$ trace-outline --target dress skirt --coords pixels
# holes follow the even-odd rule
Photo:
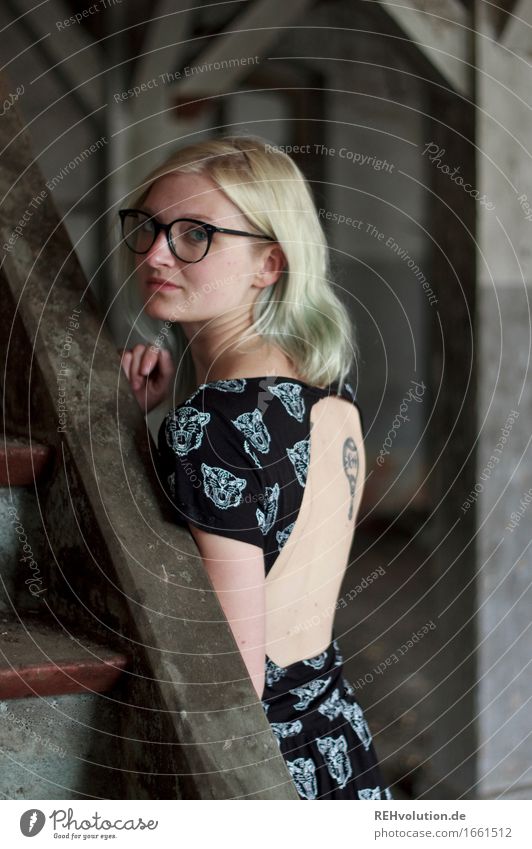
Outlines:
[[[343,675],[343,659],[335,638],[327,649],[318,655],[283,667],[278,666],[266,654],[265,685],[262,697],[262,704],[300,798],[305,799],[347,799],[366,800],[393,799],[390,789],[384,783],[370,731],[362,710],[355,698],[355,691]]]

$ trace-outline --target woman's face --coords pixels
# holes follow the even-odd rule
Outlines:
[[[203,322],[225,314],[229,319],[238,317],[255,300],[263,286],[276,281],[282,271],[282,256],[279,246],[272,242],[264,241],[259,250],[255,239],[227,234],[215,233],[207,256],[199,262],[189,264],[177,258],[170,250],[165,234],[161,231],[148,253],[135,256],[136,273],[146,313],[153,318],[180,322]],[[219,226],[258,233],[258,229],[250,224],[239,209],[208,176],[194,174],[170,174],[160,178],[154,183],[140,209],[154,215],[163,224],[179,218],[193,218]],[[172,285],[160,289],[162,281]]]

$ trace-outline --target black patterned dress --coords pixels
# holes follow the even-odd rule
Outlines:
[[[310,456],[310,413],[313,403],[330,394],[337,394],[356,404],[353,391],[347,382],[340,391],[337,383],[322,389],[292,378],[276,376],[219,380],[204,384],[166,416],[158,432],[158,456],[161,477],[175,510],[176,521],[184,526],[193,525],[206,531],[248,542],[263,548],[266,576],[293,529],[302,502]],[[328,648],[316,656],[281,667],[265,655],[265,685],[261,701],[300,798],[305,799],[393,799],[389,786],[385,786],[369,728],[353,689],[343,675],[343,662],[335,635]]]

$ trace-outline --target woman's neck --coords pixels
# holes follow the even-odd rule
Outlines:
[[[220,380],[226,380],[244,377],[256,377],[282,375],[296,378],[300,378],[290,359],[280,350],[264,344],[260,347],[255,344],[254,350],[227,351],[208,366],[205,364],[204,360],[198,361],[194,359],[194,352],[192,352],[195,368],[195,372],[198,384]]]

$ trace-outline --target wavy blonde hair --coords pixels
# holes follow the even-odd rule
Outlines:
[[[176,171],[208,176],[230,199],[259,231],[274,238],[283,250],[287,265],[276,283],[261,290],[254,305],[249,335],[258,334],[287,355],[304,381],[314,385],[326,385],[336,380],[341,384],[348,378],[358,352],[354,327],[346,308],[336,294],[330,276],[329,250],[308,183],[293,160],[273,145],[256,136],[223,136],[194,143],[176,151],[146,176],[140,189],[131,194],[124,205],[131,209],[141,207],[156,179]],[[140,302],[133,308],[131,290],[134,279],[134,255],[122,244],[119,248],[122,269],[127,277],[126,288],[129,318],[145,338],[160,348],[166,340],[177,365],[175,393],[180,397],[193,392],[197,384],[188,341],[179,323],[165,322],[155,341],[153,330],[138,320]]]

